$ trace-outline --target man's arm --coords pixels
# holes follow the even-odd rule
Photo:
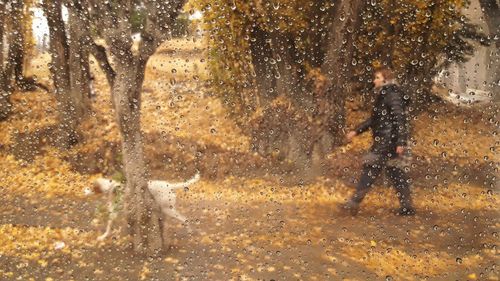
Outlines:
[[[370,128],[372,124],[372,118],[370,117],[359,125],[358,126],[355,130],[349,132],[346,136],[348,141],[350,142],[355,136],[360,134],[364,132]]]
[[[371,127],[372,123],[372,119],[371,117],[367,119],[359,125],[358,125],[354,131],[355,131],[357,135],[361,134],[366,131]]]

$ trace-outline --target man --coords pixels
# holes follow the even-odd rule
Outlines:
[[[401,208],[397,211],[399,215],[414,215],[415,211],[412,205],[409,180],[402,166],[406,164],[405,161],[409,158],[409,153],[406,148],[409,134],[408,123],[404,106],[403,95],[398,85],[395,84],[393,72],[387,68],[376,69],[374,80],[375,91],[377,95],[371,117],[359,125],[355,130],[348,133],[346,137],[350,141],[356,136],[366,131],[371,128],[373,135],[373,144],[369,152],[364,158],[363,171],[355,192],[348,202],[343,207],[348,210],[352,215],[356,215],[359,209],[360,204],[381,172],[385,170],[396,189]]]

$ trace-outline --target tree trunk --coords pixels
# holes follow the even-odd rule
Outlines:
[[[78,106],[76,108],[76,115],[80,118],[87,115],[87,110],[90,106],[90,97],[91,93],[90,84],[89,49],[90,45],[90,34],[87,34],[87,29],[81,27],[87,24],[73,8],[69,8],[69,59],[70,76],[72,96],[73,96]]]
[[[76,75],[76,80],[80,76],[85,85],[84,94],[89,94],[90,92],[89,82],[90,76],[89,59],[88,57],[90,53],[94,56],[102,70],[106,75],[109,84],[112,88],[114,82],[115,74],[114,70],[108,60],[106,49],[102,46],[97,45],[94,41],[91,35],[91,31],[90,27],[92,22],[92,16],[89,12],[89,2],[85,0],[73,0],[69,6],[70,18],[70,36],[73,38],[79,38],[78,42],[74,42],[74,46],[69,46],[74,50],[78,50],[78,53],[82,59],[81,63],[84,68],[82,75]]]
[[[3,59],[3,53],[4,49],[3,42],[4,35],[5,17],[5,2],[0,1],[0,121],[5,119],[11,114],[12,106],[10,100],[10,90],[9,79],[7,79],[6,68],[5,70]]]
[[[61,4],[60,0],[43,1],[43,8],[48,22],[50,37],[50,51],[52,59],[50,68],[53,78],[58,109],[61,134],[60,132],[58,142],[64,149],[78,142],[79,137],[77,131],[77,127],[82,109],[84,107],[76,92],[71,90],[71,83],[69,63],[69,48],[61,13]]]
[[[495,50],[492,49],[487,56],[486,60],[488,61],[490,76],[489,74],[488,80],[491,81],[489,89],[492,93],[497,93],[497,94],[493,96],[497,101],[500,97],[498,94],[500,91],[500,86],[498,82],[498,78],[500,71],[500,63],[498,59],[498,55],[500,48],[500,8],[497,0],[480,0],[480,5],[484,12],[485,20],[488,26],[490,37],[494,41],[492,42],[497,49]]]
[[[23,8],[24,4],[22,0],[15,0],[11,2],[11,32],[9,40],[8,65],[7,68],[6,79],[10,80],[14,74],[14,79],[16,86],[20,86],[23,80],[24,51]]]
[[[94,56],[102,70],[106,75],[107,80],[110,87],[113,87],[114,82],[116,75],[116,74],[109,61],[106,53],[106,49],[102,46],[97,45],[93,42],[91,42],[90,49],[91,54]]]
[[[365,8],[366,0],[342,0],[337,2],[333,14],[334,21],[331,25],[328,34],[328,47],[324,63],[322,67],[323,73],[326,73],[330,79],[331,85],[328,95],[328,99],[330,114],[331,132],[334,137],[334,144],[340,145],[344,137],[345,117],[345,101],[351,92],[351,81],[353,74],[353,64],[357,32],[360,28],[362,24],[362,14]]]
[[[258,100],[256,106],[261,107],[271,102],[277,96],[275,72],[269,61],[273,56],[268,40],[269,38],[268,33],[256,26],[253,31],[252,35],[254,40],[250,40],[250,46],[252,58],[253,69],[255,73],[255,78],[257,89]]]
[[[162,218],[159,208],[147,188],[147,180],[148,176],[144,158],[143,145],[143,140],[140,122],[140,105],[142,85],[145,73],[145,62],[141,62],[137,63],[137,67],[133,68],[134,62],[124,63],[122,62],[115,65],[117,76],[112,89],[113,101],[116,113],[117,120],[123,138],[122,145],[122,149],[124,165],[124,170],[127,181],[124,201],[125,203],[124,210],[126,210],[128,226],[128,232],[132,238],[134,250],[141,253],[154,253],[162,250],[163,240],[163,236],[161,220]]]
[[[299,86],[297,68],[295,44],[292,37],[279,31],[271,32],[271,48],[273,55],[273,59],[275,60],[276,86],[277,95],[289,96],[292,100],[296,100],[301,97],[297,97],[298,91],[297,86]]]
[[[490,36],[493,40],[497,47],[500,48],[500,8],[497,0],[479,0],[481,8],[484,10],[485,20],[488,26]]]
[[[328,32],[329,22],[332,17],[333,7],[335,7],[331,1],[323,0],[318,0],[313,3],[314,7],[308,16],[311,20],[310,29],[304,36],[302,40],[310,42],[310,48],[306,52],[304,59],[304,61],[306,58],[313,68],[319,68],[323,65],[327,48],[325,39]]]
[[[423,40],[414,46],[414,53],[427,58],[421,66],[420,64],[414,65],[411,64],[407,66],[405,78],[402,84],[403,88],[406,93],[411,93],[412,96],[410,102],[409,114],[413,116],[422,110],[424,110],[432,100],[431,99],[430,91],[433,83],[432,79],[437,73],[433,69],[437,62],[437,58],[429,56],[428,48],[429,48],[431,34],[428,28],[423,35]],[[435,17],[435,13],[438,12],[437,5],[432,5],[429,10],[430,14],[430,19],[427,24],[427,26],[431,26]]]
[[[3,46],[4,38],[4,34],[5,16],[5,3],[4,1],[0,1],[0,71],[3,71],[3,62],[4,44]]]
[[[175,20],[185,3],[185,0],[167,1],[142,1],[147,16],[141,34],[141,42],[136,56],[132,51],[132,37],[131,12],[134,8],[135,1],[121,1],[119,5],[111,5],[107,2],[97,1],[92,1],[93,12],[99,17],[94,20],[103,28],[102,34],[107,44],[112,63],[112,66],[107,59],[107,53],[93,43],[92,51],[105,71],[112,87],[112,99],[118,124],[122,137],[122,150],[124,161],[124,170],[127,181],[124,202],[124,208],[126,212],[128,234],[132,237],[132,243],[135,251],[144,254],[152,255],[161,250],[163,245],[162,217],[159,207],[153,198],[147,187],[148,169],[145,163],[140,118],[142,84],[144,79],[147,61],[161,43],[167,39]]]
[[[253,33],[254,40],[251,41],[252,61],[256,77],[257,94],[259,98],[258,108],[261,113],[252,129],[253,141],[253,149],[263,156],[273,155],[282,160],[290,161],[298,167],[306,167],[310,157],[307,133],[303,131],[308,127],[306,118],[294,118],[295,115],[305,116],[302,105],[304,97],[302,93],[303,78],[298,74],[297,53],[292,36],[279,31],[267,32],[256,27]],[[286,119],[290,119],[290,122],[282,123]]]
[[[327,86],[316,88],[307,87],[303,71],[297,63],[299,53],[295,48],[295,43],[292,37],[277,31],[269,33],[257,29],[254,33],[255,43],[251,46],[253,65],[256,73],[257,87],[261,101],[262,114],[253,134],[254,144],[254,149],[264,156],[278,153],[278,158],[290,161],[299,167],[305,168],[304,172],[308,174],[319,174],[324,164],[324,156],[331,151],[332,146],[341,144],[344,135],[345,115],[344,103],[348,94],[352,70],[351,63],[355,49],[353,43],[356,38],[356,34],[351,34],[354,30],[358,30],[361,23],[361,13],[364,6],[359,3],[355,5],[346,1],[336,10],[336,18],[349,16],[349,19],[340,20],[340,24],[334,23],[329,30],[329,37],[326,42],[318,42],[316,52],[321,52],[327,45],[327,53],[324,59],[323,72],[331,75],[330,83],[325,81],[325,85],[334,85],[327,90]],[[304,109],[313,107],[317,109],[314,113],[308,112]],[[285,119],[290,121],[284,124]]]

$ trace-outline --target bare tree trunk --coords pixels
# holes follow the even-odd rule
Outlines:
[[[328,100],[330,111],[331,121],[331,129],[335,144],[340,145],[344,136],[345,118],[345,101],[351,91],[351,81],[353,74],[353,64],[355,48],[355,42],[358,35],[357,32],[362,24],[362,14],[365,8],[366,0],[340,0],[336,5],[333,15],[334,22],[330,26],[328,37],[328,48],[323,66],[322,65],[323,73],[327,74],[330,79],[331,85]]]
[[[122,147],[124,171],[127,180],[124,200],[127,222],[127,233],[132,237],[132,244],[135,251],[142,254],[153,254],[159,252],[163,245],[163,235],[160,222],[161,216],[158,204],[154,200],[147,187],[147,180],[149,176],[145,163],[140,118],[142,85],[144,80],[147,61],[154,52],[156,45],[148,41],[141,42],[139,56],[135,56],[132,52],[131,27],[128,21],[128,15],[124,6],[113,16],[121,22],[118,27],[106,31],[106,39],[112,58],[115,75],[112,91],[112,98],[118,125],[122,136]]]
[[[271,41],[271,48],[276,68],[275,72],[276,74],[276,87],[277,95],[283,95],[291,97],[292,99],[296,99],[298,80],[298,76],[296,71],[297,67],[297,63],[295,59],[295,45],[291,36],[278,31],[275,31],[270,33]]]
[[[90,75],[89,58],[90,34],[87,34],[87,29],[81,27],[87,24],[80,16],[75,9],[69,8],[69,58],[71,90],[77,104],[77,116],[80,117],[87,115],[87,110],[90,106],[90,96],[91,92],[90,87]]]
[[[414,48],[416,54],[426,55],[427,59],[425,60],[423,65],[418,64],[416,65],[409,65],[406,70],[406,79],[402,80],[402,85],[407,93],[412,93],[412,98],[410,101],[409,114],[414,115],[425,109],[431,100],[432,96],[430,92],[433,83],[432,78],[437,74],[433,67],[437,62],[437,58],[428,56],[429,52],[428,50],[430,42],[430,31],[426,30],[420,43],[415,45]],[[431,26],[436,12],[439,12],[436,5],[432,5],[429,11],[431,16],[427,26]]]
[[[252,40],[251,46],[253,67],[256,75],[257,94],[259,98],[259,111],[263,114],[256,119],[256,126],[251,126],[254,143],[252,148],[263,156],[276,155],[278,159],[291,161],[298,167],[305,167],[310,159],[307,134],[304,130],[308,127],[304,123],[304,117],[300,121],[294,120],[286,123],[282,121],[288,118],[293,119],[296,113],[305,116],[301,105],[303,78],[298,73],[297,52],[292,36],[279,31],[267,32],[256,27],[253,33],[255,40]]]
[[[112,68],[106,57],[106,52],[102,52],[102,48],[93,48],[93,53],[100,62],[102,68],[110,70],[107,74],[109,80],[113,80],[112,87],[112,98],[117,120],[122,137],[122,146],[124,158],[124,170],[127,181],[124,201],[128,225],[127,230],[132,239],[134,250],[139,253],[151,255],[160,251],[163,246],[163,234],[161,226],[161,213],[158,205],[147,188],[148,170],[145,162],[143,148],[143,140],[140,121],[141,95],[147,61],[157,48],[167,37],[175,19],[185,3],[185,0],[170,1],[151,1],[143,1],[147,15],[143,30],[141,30],[141,40],[137,56],[132,52],[131,23],[131,12],[134,8],[134,1],[122,1],[122,5],[112,5],[99,1],[93,2],[94,11],[100,18],[96,21],[103,26],[103,35],[106,41],[113,63]]]
[[[3,63],[4,44],[3,46],[4,38],[4,34],[5,16],[5,3],[4,1],[0,1],[0,71],[2,71],[4,62]]]
[[[70,16],[70,37],[77,38],[79,42],[75,42],[73,46],[69,46],[74,50],[77,50],[82,60],[81,64],[84,68],[82,75],[76,75],[76,79],[81,76],[85,85],[84,93],[89,94],[88,85],[90,77],[89,58],[88,59],[89,54],[92,54],[105,74],[109,85],[113,86],[116,74],[108,59],[105,47],[97,45],[92,38],[90,28],[92,21],[92,16],[89,12],[88,8],[90,4],[87,0],[72,0],[69,6]]]
[[[488,26],[490,37],[494,39],[494,44],[500,48],[500,8],[497,0],[479,0],[481,8],[484,10],[485,20]]]
[[[4,46],[3,45],[4,32],[5,20],[5,2],[0,1],[0,120],[6,119],[9,115],[12,109],[12,106],[10,102],[10,92],[9,79],[7,79],[6,68],[5,70],[3,59]]]
[[[318,122],[320,114],[323,120],[325,115],[331,114],[327,109],[325,112],[325,95],[315,96],[316,89],[307,84],[305,72],[299,61],[306,58],[296,47],[295,37],[278,30],[268,32],[261,29],[257,26],[253,30],[251,43],[252,62],[255,73],[259,104],[261,114],[252,120],[252,149],[264,156],[277,155],[278,159],[291,161],[300,169],[305,168],[304,172],[309,174],[320,170],[313,165],[313,157],[321,166],[324,157],[331,149],[333,140],[329,127],[330,121]],[[312,40],[314,45],[309,51],[308,55],[313,57],[311,65],[315,66],[320,65],[324,60],[326,45],[324,38],[327,32],[324,28],[323,20],[329,17],[330,11],[324,12],[324,1],[317,1],[316,6],[317,12],[311,13],[311,20],[315,22],[314,28],[306,35],[305,40]],[[312,107],[322,109],[319,114],[308,110]],[[284,124],[283,120],[290,120]]]
[[[143,145],[143,140],[140,122],[140,107],[141,94],[146,62],[137,63],[129,60],[129,63],[117,63],[115,66],[117,74],[115,83],[112,89],[113,101],[120,130],[123,138],[122,146],[124,170],[127,181],[124,203],[127,216],[128,228],[128,232],[131,236],[133,241],[134,250],[141,253],[154,253],[162,250],[163,240],[163,234],[161,230],[161,213],[155,201],[147,188],[147,180],[148,176],[144,158]],[[135,69],[132,66],[137,65]]]
[[[22,0],[12,0],[11,3],[11,27],[12,31],[10,35],[9,41],[8,64],[6,76],[6,79],[11,79],[12,75],[14,75],[14,80],[16,85],[18,86],[22,83],[23,79],[24,51],[24,41],[23,8],[24,4]]]
[[[71,88],[71,81],[69,63],[69,48],[61,13],[61,4],[60,0],[43,1],[43,7],[48,23],[50,35],[50,49],[52,60],[50,68],[53,78],[55,89],[55,93],[59,114],[59,119],[61,132],[59,142],[62,147],[68,147],[78,142],[79,137],[77,131],[77,126],[79,122],[79,115],[82,111],[82,106],[81,99],[74,95],[75,93]]]
[[[500,97],[499,93],[500,91],[500,86],[498,82],[497,82],[500,71],[500,63],[498,59],[498,54],[500,51],[500,8],[497,0],[480,0],[480,5],[484,12],[486,22],[488,26],[490,37],[494,41],[492,42],[497,49],[491,51],[487,58],[490,70],[489,71],[490,75],[488,80],[493,81],[490,85],[490,89],[492,93],[498,93],[494,97],[497,101]]]
[[[252,55],[252,61],[253,69],[255,73],[255,77],[257,89],[258,101],[256,105],[258,107],[264,106],[277,97],[275,72],[269,61],[273,55],[271,49],[271,47],[268,42],[269,37],[268,33],[256,26],[253,31],[252,35],[254,40],[250,40],[250,47]]]
[[[105,74],[109,85],[113,87],[114,82],[116,75],[116,74],[108,59],[105,48],[96,44],[93,42],[91,42],[90,49],[91,54],[93,55],[99,64],[99,65]]]

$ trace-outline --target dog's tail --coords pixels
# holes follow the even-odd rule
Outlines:
[[[200,173],[198,171],[192,178],[184,182],[174,183],[169,183],[168,185],[171,189],[175,189],[184,188],[189,186],[199,181],[200,177]]]

